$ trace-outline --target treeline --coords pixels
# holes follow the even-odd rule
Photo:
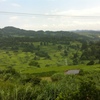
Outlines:
[[[95,42],[88,40],[80,39],[78,36],[76,40],[74,37],[74,39],[70,37],[71,38],[64,36],[65,37],[61,37],[60,34],[57,38],[57,36],[53,36],[37,37],[1,37],[0,40],[0,49],[3,50],[7,50],[16,51],[21,50],[23,52],[28,52],[35,53],[37,57],[39,55],[40,57],[44,55],[45,55],[46,58],[50,58],[49,54],[46,54],[46,49],[44,52],[41,48],[44,46],[47,46],[49,49],[51,45],[54,46],[54,45],[59,49],[56,49],[62,51],[63,49],[64,56],[68,56],[68,52],[69,53],[71,48],[77,51],[75,52],[77,53],[73,53],[73,64],[79,64],[80,61],[85,60],[91,60],[89,61],[93,63],[91,64],[95,64],[93,62],[93,60],[99,60],[99,64],[100,62],[100,41],[96,42]],[[75,42],[77,42],[81,44],[82,45],[73,45],[71,44]],[[38,45],[34,45],[37,41],[38,43]],[[78,54],[79,50],[81,53],[81,55]],[[68,48],[66,50],[64,47],[64,46]]]
[[[17,49],[15,50],[24,48],[25,51],[25,48],[28,49],[35,50],[39,49],[39,46],[37,47],[34,46],[35,41],[36,42],[40,42],[41,47],[43,44],[45,46],[49,44],[50,43],[53,45],[58,44],[69,45],[71,41],[72,42],[76,41],[80,42],[85,41],[83,39],[79,39],[79,40],[72,37],[62,36],[61,38],[59,34],[59,36],[54,35],[56,36],[51,36],[53,35],[50,36],[46,35],[48,36],[40,37],[1,37],[0,40],[0,48],[3,49],[7,49],[5,50],[9,49],[10,50]],[[27,50],[26,51],[29,52]],[[30,53],[30,50],[29,51]]]
[[[81,59],[84,60],[91,60],[92,61],[98,59],[100,64],[100,41],[95,43],[90,43],[89,45],[87,44],[83,44],[82,51]]]
[[[37,38],[45,37],[54,36],[58,38],[62,38],[63,36],[63,38],[66,37],[74,39],[77,39],[77,37],[80,39],[86,39],[84,40],[89,39],[89,37],[80,35],[76,33],[68,31],[47,31],[39,30],[39,31],[25,30],[13,27],[6,27],[2,29],[0,29],[0,36],[7,37],[11,36],[16,37],[24,37],[22,36],[27,37],[39,37]]]

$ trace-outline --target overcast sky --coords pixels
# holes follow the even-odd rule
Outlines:
[[[35,30],[72,30],[78,30],[76,29],[83,30],[87,29],[90,30],[100,30],[100,0],[0,0],[0,28],[2,28],[6,26],[14,26],[19,28]],[[16,12],[21,13],[38,14],[43,14],[44,16],[30,15],[26,14],[27,15],[11,14],[7,14],[1,13],[2,11],[5,12]],[[57,16],[46,16],[44,15],[59,15]],[[63,16],[58,16],[61,15]],[[94,16],[96,17],[93,17]]]

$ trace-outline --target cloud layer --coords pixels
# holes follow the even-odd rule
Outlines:
[[[24,15],[18,14],[1,14],[0,19],[0,27],[4,27],[5,26],[10,25],[26,29],[39,30],[43,29],[44,30],[70,30],[83,29],[87,29],[100,30],[99,25],[100,27],[100,5],[99,7],[100,2],[99,0],[95,0],[95,3],[94,0],[58,0],[31,0],[27,1],[23,0],[13,0],[15,1],[9,0],[0,0],[0,7],[1,11],[15,12],[26,13],[39,14],[43,14],[42,16],[40,15],[32,15],[28,14]],[[48,16],[43,16],[46,15]],[[51,16],[54,15],[56,16]],[[4,2],[5,1],[7,2]]]

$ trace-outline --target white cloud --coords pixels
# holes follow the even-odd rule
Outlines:
[[[0,0],[0,2],[5,2],[7,0]]]
[[[33,16],[32,19],[35,19],[37,17]]]
[[[41,26],[44,28],[47,28],[48,26],[49,25],[45,24]]]
[[[51,30],[68,30],[83,29],[89,29],[96,30],[100,30],[100,16],[99,18],[100,14],[100,7],[93,7],[95,8],[91,8],[80,10],[74,10],[60,11],[56,10],[49,12],[51,13],[45,14],[47,15],[51,15],[49,14],[56,15],[63,15],[61,16],[52,16],[45,18],[45,20],[43,24],[44,25],[40,25],[41,29],[48,30],[48,29]],[[90,17],[85,17],[85,16],[89,16]],[[62,16],[65,15],[67,16]],[[92,17],[95,16],[97,17]],[[46,27],[45,25],[46,23]],[[76,16],[78,17],[75,17]]]
[[[9,22],[14,22],[18,21],[19,17],[17,16],[13,16],[9,18]]]
[[[50,13],[49,13],[45,15],[50,15],[50,14],[54,15],[58,14],[59,15],[68,15],[66,16],[44,16],[46,17],[37,16],[39,17],[35,16],[23,16],[17,17],[19,16],[13,16],[9,18],[9,23],[13,24],[15,27],[16,25],[20,28],[31,30],[56,30],[54,31],[59,30],[75,30],[79,29],[82,30],[80,29],[86,30],[84,29],[93,30],[100,30],[100,17],[96,18],[98,17],[93,18],[95,17],[73,17],[76,16],[100,16],[100,7],[97,7],[89,9],[77,10],[73,10],[61,11],[55,10]]]
[[[20,7],[22,6],[16,3],[15,3],[10,4],[14,7]]]
[[[9,23],[10,23],[15,26],[17,25],[20,29],[21,28],[31,30],[56,30],[54,31],[59,30],[73,30],[82,29],[86,30],[84,29],[100,30],[100,19],[98,18],[99,19],[95,18],[81,18],[67,17],[63,16],[65,17],[61,16],[63,17],[48,17],[50,18],[46,17],[41,17],[43,18],[39,17],[35,17],[35,20],[33,16],[33,20],[32,17],[23,17],[13,16],[9,18]]]
[[[18,22],[19,27],[24,29],[37,30],[56,30],[54,31],[59,30],[73,30],[82,29],[86,30],[84,29],[100,30],[100,19],[90,19],[76,18],[72,18],[60,17],[62,18],[52,17],[54,18],[53,20],[49,18],[49,21],[48,18],[43,18],[41,21],[41,17],[39,20],[39,18],[35,18],[35,20],[30,20],[32,19],[25,21],[25,18],[21,19],[18,21],[16,21],[21,23],[19,24]],[[14,19],[17,19],[14,17],[10,18],[13,19],[14,22]]]
[[[33,27],[33,25],[31,24],[25,24],[20,26],[23,28],[28,29],[34,28]]]
[[[59,14],[57,15],[62,15],[75,16],[100,16],[100,7],[93,7],[95,8],[91,8],[80,10],[75,10],[71,9],[73,10],[60,11],[55,11],[54,9],[54,13],[52,10],[52,13]]]

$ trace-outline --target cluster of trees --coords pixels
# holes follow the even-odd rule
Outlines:
[[[93,60],[99,60],[98,64],[99,62],[100,64],[100,41],[95,43],[90,43],[87,47],[87,43],[84,49],[82,47],[82,54],[80,59],[83,60],[91,60],[91,64],[93,64]]]
[[[66,39],[59,39],[62,37],[56,37],[54,38],[56,39],[52,39],[55,37],[50,36],[52,37],[48,36],[50,37],[37,38],[37,37],[32,38],[30,37],[1,37],[0,40],[0,49],[5,50],[10,50],[15,52],[16,50],[16,52],[20,50],[22,50],[22,52],[28,52],[35,53],[36,56],[41,57],[45,57],[47,59],[51,59],[50,55],[48,54],[50,53],[45,50],[40,49],[45,46],[47,46],[47,48],[50,48],[50,46],[54,46],[58,48],[56,49],[61,52],[63,51],[63,56],[64,56],[68,57],[70,50],[71,49],[77,50],[76,51],[76,53],[73,53],[73,58],[72,58],[74,66],[75,65],[76,65],[80,63],[82,61],[89,60],[88,66],[89,65],[96,63],[94,61],[94,60],[98,60],[98,63],[100,63],[100,41],[96,42],[91,41],[87,40],[88,41],[79,40],[75,39],[77,40],[70,39],[70,40],[68,39],[67,41],[67,37],[63,37]],[[75,42],[77,42],[81,44],[80,46],[78,45],[73,45],[71,44]],[[37,42],[40,44],[37,45],[33,45]],[[47,40],[48,38],[53,41],[51,41]],[[77,53],[80,52],[81,52],[81,55]]]

